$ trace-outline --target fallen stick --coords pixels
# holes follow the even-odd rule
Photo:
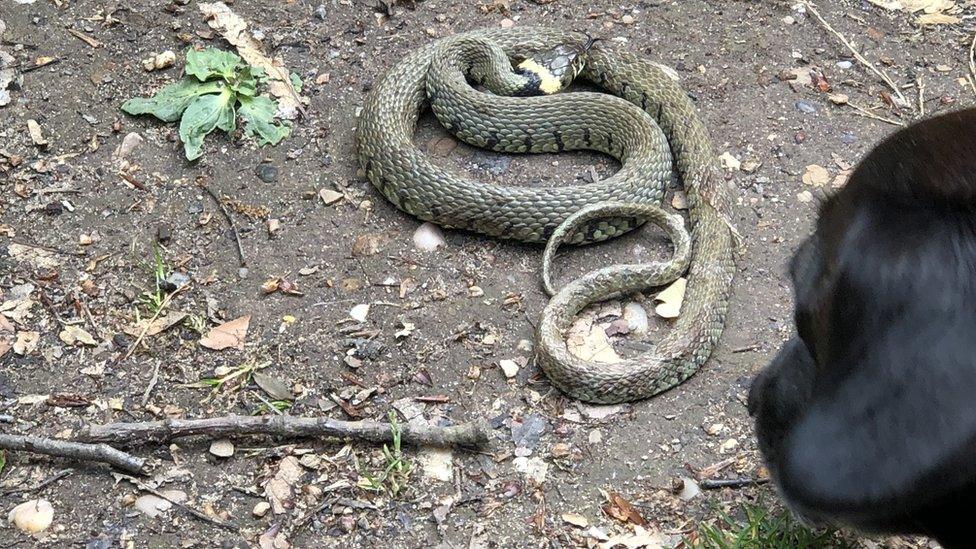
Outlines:
[[[126,480],[132,483],[138,488],[168,502],[194,517],[211,524],[239,533],[240,529],[236,526],[205,514],[185,504],[173,499],[132,477],[127,475],[117,475],[118,477]]]
[[[83,461],[103,462],[130,473],[144,473],[145,460],[131,455],[111,447],[106,444],[89,444],[41,437],[0,434],[0,449],[33,452],[72,460]]]
[[[699,487],[703,490],[713,490],[727,488],[732,488],[732,489],[765,484],[769,482],[769,478],[740,478],[736,479],[705,479],[699,482]]]
[[[15,488],[0,492],[0,497],[5,497],[16,494],[36,492],[72,474],[73,470],[69,469],[65,469],[34,486]]]
[[[895,94],[898,98],[904,106],[911,105],[894,82],[883,70],[879,69],[862,55],[845,36],[831,26],[822,16],[813,4],[809,0],[805,0],[803,4],[807,10],[812,14],[822,26],[840,40],[843,45],[854,55],[855,59],[862,64],[880,78]]]
[[[215,191],[211,189],[209,185],[205,184],[202,180],[198,179],[198,184],[213,198],[229,225],[235,240],[239,261],[240,267],[246,267],[247,263],[244,252],[239,232],[233,218]]]
[[[138,444],[164,442],[176,438],[199,435],[214,439],[250,435],[266,435],[290,438],[348,437],[375,442],[393,442],[393,430],[391,424],[368,420],[354,421],[344,421],[327,418],[314,418],[290,416],[247,416],[232,415],[219,417],[198,419],[170,419],[158,421],[90,425],[79,434],[78,440],[93,443]],[[399,425],[401,441],[407,444],[430,446],[479,446],[488,443],[488,428],[483,422],[474,422],[447,427]]]

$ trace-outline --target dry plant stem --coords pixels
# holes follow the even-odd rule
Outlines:
[[[900,121],[884,117],[876,114],[864,108],[852,103],[848,102],[847,105],[854,109],[857,115],[898,126],[905,126],[905,123]]]
[[[103,462],[124,471],[131,473],[142,473],[145,465],[145,460],[131,455],[111,447],[106,444],[91,444],[67,441],[41,437],[0,434],[0,449],[33,452],[73,460],[82,461]]]
[[[727,488],[741,488],[745,487],[765,484],[769,482],[769,478],[741,478],[737,479],[706,479],[699,482],[699,487],[704,490],[711,490]]]
[[[239,263],[241,267],[247,267],[247,262],[244,253],[239,232],[232,217],[219,197],[209,186],[201,182],[200,185],[215,201],[229,225],[234,236],[239,259]]]
[[[238,527],[234,525],[209,516],[180,502],[173,500],[162,493],[141,482],[137,479],[126,475],[120,475],[120,477],[131,482],[141,490],[151,494],[170,503],[191,515],[203,521],[232,531],[236,533],[240,531]]]
[[[105,442],[119,444],[136,444],[161,442],[176,438],[190,436],[204,436],[212,439],[248,435],[265,435],[290,438],[348,437],[374,442],[393,442],[393,431],[390,424],[368,420],[354,421],[342,421],[329,418],[314,418],[290,416],[229,416],[189,420],[173,419],[147,422],[119,423],[88,426],[77,439],[88,442]],[[479,446],[488,443],[488,428],[482,421],[447,427],[402,425],[400,429],[402,443],[427,446]]]
[[[970,75],[968,79],[969,82],[974,94],[976,94],[976,33],[974,33],[973,38],[970,44],[969,53],[969,63]]]
[[[878,76],[895,94],[904,105],[908,105],[909,103],[893,80],[883,71],[879,69],[862,55],[841,33],[833,28],[822,16],[813,4],[807,0],[802,3],[806,8],[818,21],[822,26],[840,40],[843,44],[854,56],[858,61]]]
[[[152,392],[156,386],[158,382],[159,372],[161,362],[157,360],[155,365],[151,379],[144,392],[141,402],[142,406],[145,407],[150,399]]]
[[[175,296],[188,286],[184,286],[179,288],[166,296],[154,315],[150,318],[134,343],[129,347],[127,351],[117,363],[120,363],[128,359],[135,351],[141,343],[152,324],[168,306]]]
[[[918,97],[918,101],[919,115],[923,117],[925,116],[924,97],[925,88],[923,80],[921,75],[918,75],[916,79],[917,83]]]
[[[4,497],[16,494],[25,493],[37,492],[54,483],[68,476],[74,472],[70,469],[65,469],[34,486],[10,489],[0,493],[0,497]]]

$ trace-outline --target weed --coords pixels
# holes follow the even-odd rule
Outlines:
[[[395,411],[390,410],[389,416],[393,441],[392,449],[384,443],[382,450],[385,463],[384,469],[378,475],[372,475],[363,471],[360,467],[357,459],[356,466],[360,476],[358,486],[365,490],[376,492],[387,492],[393,497],[397,496],[406,485],[412,470],[412,464],[404,458],[401,448],[401,437],[402,431]]]

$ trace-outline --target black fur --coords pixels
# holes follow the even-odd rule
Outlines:
[[[795,291],[797,336],[784,345],[775,359],[754,381],[749,397],[749,411],[755,418],[760,447],[776,484],[789,507],[812,523],[854,527],[869,532],[931,535],[947,547],[965,547],[974,543],[969,522],[976,502],[976,109],[942,115],[901,130],[877,146],[853,172],[846,186],[822,205],[815,233],[798,249],[790,268]]]

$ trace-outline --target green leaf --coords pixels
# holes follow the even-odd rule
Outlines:
[[[192,47],[187,50],[185,71],[187,75],[195,76],[199,81],[205,81],[217,75],[225,80],[231,80],[242,61],[239,56],[231,52],[213,48],[208,48],[202,51],[198,51]]]
[[[238,93],[246,96],[253,97],[257,95],[257,91],[258,79],[255,73],[256,68],[248,65],[241,70],[235,84],[231,87]]]
[[[237,113],[246,121],[245,132],[248,136],[256,137],[260,145],[270,144],[275,145],[290,133],[291,127],[286,121],[275,121],[274,117],[278,107],[275,102],[264,96],[251,97],[239,96],[240,106]]]
[[[132,98],[125,102],[121,107],[124,112],[133,115],[151,114],[157,118],[166,122],[172,122],[176,121],[192,101],[200,95],[219,92],[224,88],[224,84],[220,82],[212,82],[202,83],[193,78],[184,78],[163,88],[154,96],[150,98]]]
[[[184,145],[187,160],[193,160],[201,156],[204,137],[216,128],[220,124],[227,124],[228,117],[234,117],[232,112],[228,115],[228,111],[233,111],[233,92],[225,87],[221,93],[200,96],[193,100],[186,109],[181,120],[179,132]]]
[[[301,93],[303,84],[301,79],[299,75],[293,72],[290,72],[289,75],[292,85],[296,93]]]

